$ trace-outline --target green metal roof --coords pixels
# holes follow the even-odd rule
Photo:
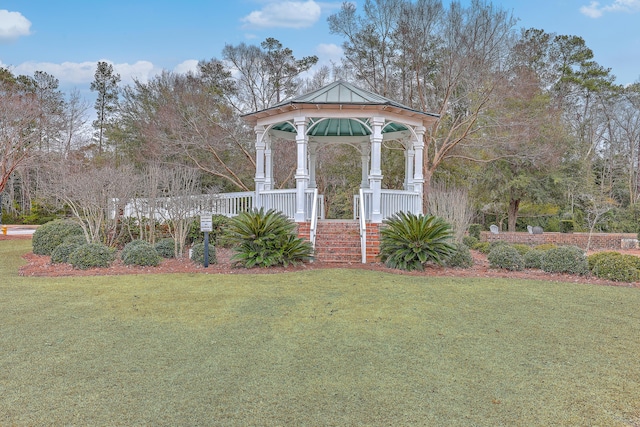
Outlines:
[[[311,104],[374,105],[386,105],[396,107],[405,110],[415,112],[426,115],[438,117],[435,114],[422,112],[403,105],[385,97],[357,87],[345,81],[336,81],[315,91],[293,98],[284,101],[270,108],[277,108],[293,104]]]
[[[315,91],[286,100],[266,109],[243,115],[248,119],[256,120],[294,110],[305,109],[310,122],[308,128],[307,135],[318,137],[337,137],[341,136],[360,137],[369,136],[371,132],[368,118],[358,118],[359,110],[375,108],[394,110],[396,114],[407,114],[414,117],[421,116],[430,120],[439,115],[419,111],[408,107],[377,94],[357,87],[344,81],[337,81]],[[323,117],[323,110],[334,107],[339,109],[352,110],[355,118],[329,118]],[[408,131],[408,127],[400,123],[388,121],[382,131],[384,135],[394,132]],[[284,121],[273,126],[272,130],[296,134],[295,125],[288,121]],[[317,114],[311,110],[317,110]]]

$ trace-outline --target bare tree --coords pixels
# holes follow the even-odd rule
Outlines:
[[[198,208],[199,202],[199,196],[201,196],[199,173],[197,169],[182,167],[169,168],[162,171],[159,184],[164,196],[162,203],[163,209],[160,211],[169,227],[169,231],[175,242],[174,248],[176,257],[182,257],[184,252],[184,248],[190,225],[194,218],[200,213]]]
[[[454,153],[454,149],[464,141],[469,143],[480,134],[486,124],[481,118],[494,100],[494,91],[504,79],[503,65],[511,42],[516,21],[508,12],[478,0],[472,0],[468,7],[464,7],[458,2],[453,2],[446,11],[438,0],[424,0],[414,3],[407,0],[367,0],[364,5],[362,15],[358,15],[352,3],[345,3],[339,13],[328,17],[332,32],[344,36],[345,66],[355,68],[357,76],[373,90],[390,97],[404,98],[408,106],[438,113],[439,118],[425,136],[424,177],[424,200],[427,205],[431,180],[437,168]]]
[[[11,73],[7,70],[0,68],[0,193],[3,192],[9,178],[19,165],[23,163],[29,156],[39,140],[39,132],[36,124],[41,112],[39,101],[33,94],[20,89]]]
[[[113,245],[124,231],[121,226],[121,206],[134,196],[137,189],[137,178],[132,168],[128,167],[116,167],[107,166],[100,168],[80,163],[71,162],[61,163],[56,169],[52,168],[46,192],[52,199],[62,203],[69,208],[73,216],[83,229],[85,237],[89,243],[100,241],[108,245]]]
[[[454,241],[461,242],[470,223],[473,213],[471,209],[467,190],[462,188],[448,187],[440,183],[434,183],[431,188],[429,208],[431,214],[442,218],[452,226],[454,230]]]

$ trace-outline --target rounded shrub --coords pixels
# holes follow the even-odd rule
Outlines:
[[[80,246],[86,244],[87,242],[85,237],[84,234],[80,234],[76,235],[73,235],[69,236],[64,239],[63,244],[74,244],[78,246]]]
[[[587,260],[592,274],[600,278],[616,281],[625,282],[634,282],[640,280],[640,258],[632,255],[621,254],[617,252],[601,252],[589,256]]]
[[[517,250],[511,246],[507,245],[497,245],[488,253],[488,260],[491,268],[500,268],[518,272],[524,268],[524,262],[523,258]]]
[[[191,260],[195,263],[200,265],[204,265],[204,242],[200,242],[193,245],[191,249]],[[209,244],[208,252],[209,258],[209,264],[215,264],[217,261],[215,245]]]
[[[479,239],[478,239],[473,236],[469,235],[470,236],[464,236],[462,240],[462,243],[469,248],[473,248],[475,245],[479,243]]]
[[[514,247],[524,258],[524,255],[530,251],[531,251],[532,248],[528,245],[524,244],[513,244],[510,246]]]
[[[123,261],[126,256],[127,256],[128,252],[133,250],[136,246],[141,245],[148,244],[146,241],[138,239],[130,241],[126,244],[121,252],[120,257]]]
[[[132,245],[128,244],[123,251],[121,255],[121,259],[125,265],[150,266],[158,266],[161,260],[161,257],[153,246],[147,242],[141,241],[137,242],[143,242]]]
[[[100,243],[91,243],[79,246],[70,254],[68,259],[75,269],[86,269],[94,267],[109,267],[115,258],[115,251],[112,249]]]
[[[575,246],[560,246],[546,251],[543,256],[541,262],[541,267],[545,272],[552,273],[563,273],[583,275],[587,274],[589,272],[587,260],[583,250]]]
[[[469,236],[476,238],[478,241],[480,240],[482,224],[470,224],[468,228],[468,232]]]
[[[59,245],[68,237],[74,235],[82,235],[83,231],[81,227],[78,223],[68,220],[54,220],[40,226],[33,234],[32,241],[33,253],[40,255],[51,255],[54,249]]]
[[[491,244],[490,242],[479,242],[471,247],[471,248],[480,252],[484,254],[488,254],[490,252]]]
[[[537,245],[532,249],[535,249],[547,252],[548,250],[558,248],[558,246],[552,243],[546,243],[538,245]]]
[[[593,253],[587,257],[587,260],[589,271],[593,271],[595,266],[600,260],[604,258],[617,257],[622,255],[621,253],[613,251],[603,251],[601,252]]]
[[[69,255],[79,247],[80,245],[72,243],[62,243],[56,247],[53,251],[51,255],[51,264],[68,263],[69,261]]]
[[[447,267],[464,268],[470,268],[473,264],[473,259],[470,252],[469,248],[464,244],[460,243],[458,244],[454,244],[455,249],[453,253],[446,259],[444,263]]]
[[[538,249],[532,249],[526,253],[523,257],[524,263],[524,267],[528,269],[542,269],[542,258],[546,252]]]
[[[174,258],[175,254],[175,240],[172,238],[165,238],[158,241],[155,245],[155,249],[160,256],[164,258]]]

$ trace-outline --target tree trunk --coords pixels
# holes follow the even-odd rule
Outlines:
[[[516,232],[516,225],[517,217],[519,209],[520,199],[510,199],[508,213],[508,232]]]
[[[429,211],[429,194],[431,186],[432,173],[433,173],[430,169],[424,168],[423,173],[424,182],[423,183],[423,214],[427,214]]]

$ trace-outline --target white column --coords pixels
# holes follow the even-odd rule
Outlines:
[[[362,171],[361,188],[364,189],[369,188],[369,164],[370,146],[370,142],[362,142],[361,145],[361,167]]]
[[[382,135],[382,129],[385,120],[381,117],[373,117],[371,121],[372,125],[371,146],[371,169],[369,175],[369,184],[372,191],[372,210],[371,221],[374,223],[381,223],[383,219],[381,209],[381,182],[383,177],[381,169],[381,151],[383,138]]]
[[[420,212],[423,213],[423,191],[424,177],[423,172],[424,150],[424,136],[426,129],[422,126],[417,126],[415,130],[417,138],[413,143],[413,147],[415,152],[414,159],[413,187],[413,191],[420,195]]]
[[[405,150],[405,172],[404,191],[413,191],[414,160],[415,156],[415,152],[413,148],[413,141],[409,141]]]
[[[264,126],[257,126],[254,128],[256,135],[256,171],[254,180],[255,184],[254,208],[258,208],[262,207],[260,194],[265,188],[265,144],[264,139],[266,135]]]
[[[264,190],[272,190],[274,187],[273,171],[272,150],[272,143],[271,139],[269,135],[265,135],[265,177]]]
[[[297,130],[296,140],[297,150],[297,167],[295,176],[296,182],[296,209],[294,217],[295,222],[304,222],[306,218],[305,205],[305,192],[309,179],[307,165],[307,154],[306,119],[304,116],[294,118],[294,123]]]
[[[309,188],[317,188],[316,177],[316,170],[317,150],[318,142],[309,142],[308,146],[309,150]]]

